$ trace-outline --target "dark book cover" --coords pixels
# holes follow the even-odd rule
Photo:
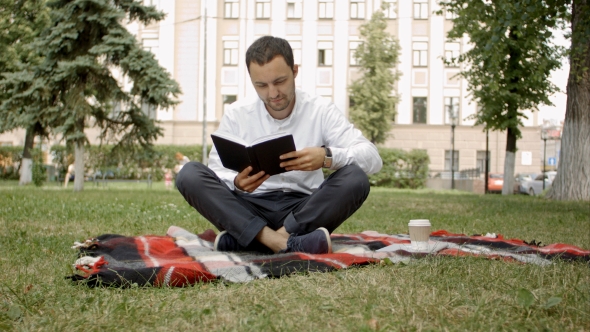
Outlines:
[[[271,135],[267,137],[262,137],[254,141],[252,145],[249,145],[239,138],[230,135],[226,133],[214,133],[211,136],[220,158],[223,166],[234,171],[240,172],[249,166],[253,166],[253,171],[249,174],[253,175],[257,173],[261,170],[265,170],[265,174],[273,175],[282,173],[287,171],[279,166],[281,162],[280,155],[296,150],[294,140],[292,135],[282,133],[278,135]]]

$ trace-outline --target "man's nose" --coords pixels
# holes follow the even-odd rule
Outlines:
[[[269,97],[272,99],[274,99],[278,97],[279,96],[279,92],[275,85],[269,85]]]

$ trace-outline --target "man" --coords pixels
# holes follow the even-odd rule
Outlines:
[[[269,177],[263,171],[250,176],[251,166],[238,173],[223,167],[215,148],[210,151],[209,167],[196,162],[189,163],[183,167],[176,180],[177,187],[188,203],[221,231],[215,241],[215,249],[220,251],[299,252],[318,254],[331,252],[330,234],[362,205],[369,193],[368,175],[381,169],[382,161],[375,146],[353,127],[333,103],[309,95],[295,88],[295,79],[298,73],[290,46],[286,40],[266,35],[255,41],[247,50],[246,61],[251,81],[260,99],[253,102],[233,103],[225,113],[218,130],[237,135],[249,142],[261,136],[279,132],[292,133],[298,151],[282,154],[280,166],[289,171]],[[336,171],[324,181],[322,166]]]

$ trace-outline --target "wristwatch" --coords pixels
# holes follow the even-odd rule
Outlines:
[[[325,157],[323,165],[324,168],[330,168],[332,165],[332,153],[330,148],[323,146],[323,147],[325,150]]]

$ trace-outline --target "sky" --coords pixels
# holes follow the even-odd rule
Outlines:
[[[563,66],[558,70],[552,72],[550,79],[561,91],[550,96],[550,99],[554,106],[539,106],[539,120],[564,120],[567,100],[566,89],[569,72],[569,63],[567,59],[563,59]],[[563,31],[554,32],[554,37],[553,42],[558,45],[566,47],[569,49],[570,43],[563,35]]]

